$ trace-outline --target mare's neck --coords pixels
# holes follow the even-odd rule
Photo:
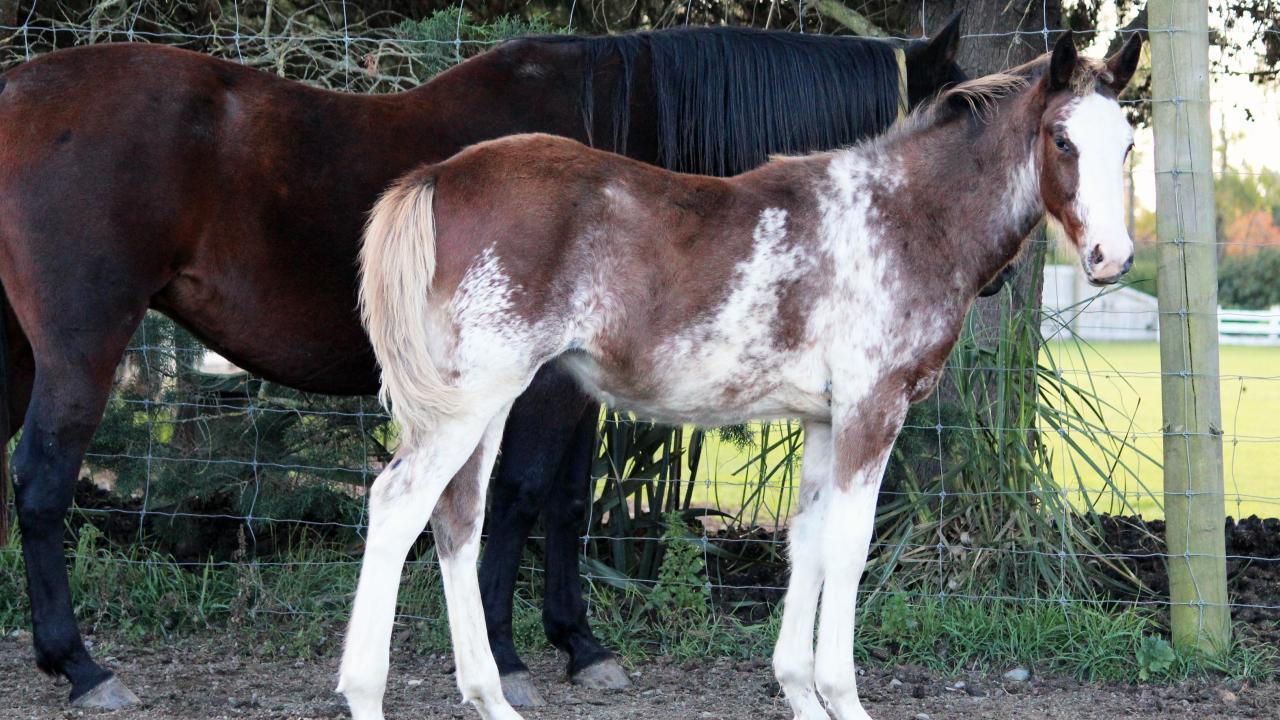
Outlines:
[[[414,126],[408,131],[419,137],[430,137],[454,147],[445,157],[468,145],[513,134],[538,132],[565,136],[584,142],[589,141],[585,108],[590,105],[582,97],[584,82],[579,75],[581,71],[569,45],[560,53],[545,51],[533,41],[507,43],[455,66],[416,88],[393,96],[403,119]]]
[[[888,138],[879,151],[891,167],[901,168],[901,175],[890,192],[884,194],[891,207],[880,210],[896,213],[889,240],[906,252],[919,254],[931,268],[944,261],[954,272],[947,286],[973,296],[1019,253],[1023,242],[1045,215],[1040,193],[1037,142],[1041,111],[1037,104],[1039,95],[1032,87],[1000,100],[985,123],[965,112],[946,121]]]

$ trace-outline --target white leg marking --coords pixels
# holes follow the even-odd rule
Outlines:
[[[853,654],[857,589],[865,567],[874,523],[878,491],[889,452],[887,447],[876,460],[863,467],[852,469],[852,478],[837,478],[827,501],[827,513],[821,541],[824,582],[820,623],[818,633],[815,675],[817,688],[837,720],[872,720],[859,702]],[[858,442],[861,438],[842,438],[838,442]],[[836,472],[848,472],[838,466]]]
[[[440,561],[455,659],[457,683],[464,700],[473,703],[484,720],[520,720],[521,716],[513,710],[503,695],[499,673],[489,645],[477,574],[477,568],[487,486],[496,457],[510,404],[489,423],[478,451],[483,455],[478,467],[475,521],[467,538],[456,538],[457,545],[450,554],[441,554]]]
[[[773,657],[774,671],[797,720],[830,720],[817,696],[814,683],[814,625],[823,578],[821,543],[832,468],[831,429],[828,424],[810,423],[805,425],[805,442],[802,470],[802,497],[817,497],[817,502],[804,503],[789,532],[790,556],[790,578],[783,608],[783,618]]]
[[[488,424],[487,420],[464,416],[441,421],[421,446],[406,453],[380,474],[372,487],[369,498],[370,524],[356,595],[341,663],[338,690],[346,696],[354,720],[383,720],[382,703],[389,666],[389,651],[398,587],[405,558],[410,547],[423,530],[442,491],[478,444]]]

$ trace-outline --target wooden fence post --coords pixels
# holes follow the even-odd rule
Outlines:
[[[1219,380],[1217,268],[1208,57],[1208,13],[1206,0],[1152,0],[1148,5],[1152,82],[1159,259],[1157,282],[1160,316],[1165,510],[1169,565],[1172,632],[1176,646],[1217,654],[1229,645],[1231,629],[1226,585],[1222,433]]]

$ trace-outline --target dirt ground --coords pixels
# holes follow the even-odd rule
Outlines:
[[[65,705],[67,687],[34,671],[29,634],[19,633],[0,640],[0,719],[13,720],[93,717],[147,720],[210,720],[228,718],[287,720],[345,718],[345,707],[333,691],[338,658],[331,656],[311,661],[254,659],[217,636],[186,637],[170,644],[134,645],[100,642],[96,651],[144,701],[140,708],[111,715],[74,710]],[[1280,717],[1280,685],[1246,686],[1217,683],[1190,683],[1178,686],[1127,687],[1084,684],[1062,677],[1033,675],[1027,683],[1011,683],[998,675],[943,677],[913,668],[875,667],[859,679],[864,705],[877,720],[920,720],[1035,719],[1108,720],[1168,718],[1215,720]],[[706,665],[654,662],[635,669],[635,689],[620,693],[585,692],[563,681],[561,661],[551,652],[529,658],[550,705],[523,713],[528,720],[721,719],[784,720],[790,716],[765,660],[743,663],[719,660]],[[390,719],[477,718],[473,711],[460,705],[453,681],[451,659],[441,655],[417,656],[402,654],[394,657],[387,699],[387,714]]]

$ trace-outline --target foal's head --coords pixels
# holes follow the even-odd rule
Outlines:
[[[1115,283],[1132,266],[1133,246],[1124,218],[1123,163],[1132,146],[1133,133],[1116,98],[1132,77],[1139,59],[1142,39],[1135,33],[1118,54],[1104,62],[1078,57],[1070,32],[1058,41],[1049,60],[1047,70],[1039,82],[1045,95],[1045,109],[1041,119],[1037,148],[1040,172],[1040,190],[1046,211],[1064,227],[1066,236],[1077,251],[1086,277],[1094,286]]]

